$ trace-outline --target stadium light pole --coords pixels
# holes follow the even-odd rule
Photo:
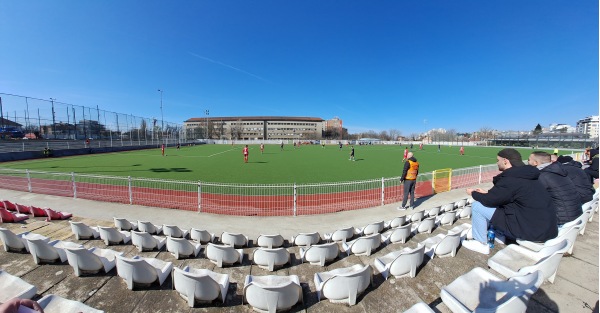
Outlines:
[[[56,139],[55,121],[55,117],[54,102],[57,99],[53,98],[48,98],[51,100],[52,112],[52,122],[53,120],[52,128],[54,139]]]
[[[161,135],[163,138],[163,142],[165,142],[164,133],[164,123],[163,106],[163,91],[162,89],[158,89],[158,92],[160,92],[160,102],[161,120]]]
[[[205,110],[206,120],[206,135],[205,133],[206,139],[208,139],[208,135],[209,127],[208,122],[209,110],[207,110],[209,109]]]

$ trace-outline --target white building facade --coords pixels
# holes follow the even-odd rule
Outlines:
[[[591,139],[592,138],[598,138],[599,136],[599,116],[591,116],[582,119],[577,122],[577,126],[576,127],[578,132],[589,135]]]

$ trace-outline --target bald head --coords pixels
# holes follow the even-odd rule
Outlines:
[[[408,158],[414,157],[413,156],[413,152],[408,152],[407,157]]]

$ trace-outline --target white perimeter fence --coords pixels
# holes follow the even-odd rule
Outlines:
[[[384,178],[358,181],[306,184],[264,184],[256,185],[156,179],[48,172],[0,168],[0,181],[2,188],[35,193],[104,201],[229,215],[292,216],[329,213],[374,207],[402,201],[403,189],[398,177]],[[415,194],[418,199],[452,189],[462,188],[492,181],[493,176],[498,174],[497,166],[493,164],[452,170],[441,172],[437,171],[419,174]]]

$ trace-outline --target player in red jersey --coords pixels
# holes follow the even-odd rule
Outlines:
[[[464,155],[464,146],[461,146],[460,151],[460,155]]]
[[[248,163],[248,153],[249,155],[248,145],[245,145],[244,149],[243,147],[244,162],[247,163]]]
[[[163,143],[161,147],[162,155],[163,157],[165,154],[165,146]]]
[[[406,161],[408,157],[407,158],[408,152],[408,147],[406,147],[404,151],[403,158],[402,162],[405,162]]]

